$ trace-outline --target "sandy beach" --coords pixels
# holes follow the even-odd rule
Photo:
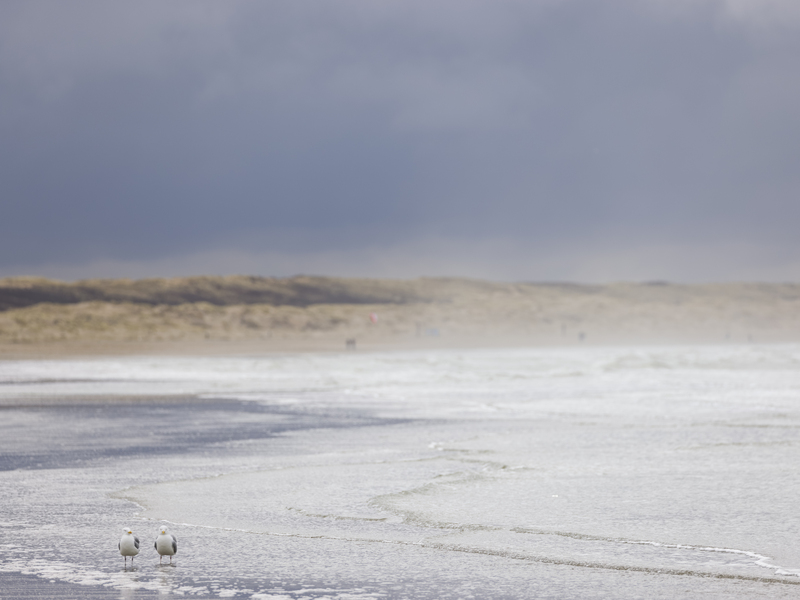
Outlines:
[[[0,523],[0,597],[130,598],[171,597],[266,599],[616,597],[794,598],[800,574],[791,506],[798,486],[786,482],[784,465],[797,461],[797,342],[800,338],[800,287],[792,285],[726,285],[616,284],[604,286],[497,283],[454,279],[401,281],[234,277],[64,283],[26,279],[0,281],[0,499],[5,508]],[[175,565],[160,565],[149,538],[158,524],[168,524],[181,542]],[[148,542],[132,568],[120,563],[116,545],[121,526],[131,527]]]
[[[641,344],[734,343],[767,343],[800,341],[800,286],[795,284],[746,284],[682,285],[662,283],[626,283],[603,285],[501,283],[458,279],[372,280],[303,277],[280,279],[237,276],[143,280],[96,280],[71,284],[31,278],[0,279],[0,355],[5,358],[121,354],[233,354],[345,350],[347,340],[354,340],[356,350]]]

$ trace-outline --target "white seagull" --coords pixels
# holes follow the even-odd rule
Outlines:
[[[155,541],[154,546],[160,557],[160,564],[164,555],[168,555],[170,558],[170,563],[172,563],[172,556],[177,553],[177,540],[174,535],[169,534],[167,526],[160,527],[160,533]]]
[[[125,528],[122,536],[119,542],[118,547],[120,553],[125,559],[125,565],[127,568],[127,557],[130,556],[133,565],[133,557],[139,553],[140,542],[138,537],[134,536],[130,528]]]

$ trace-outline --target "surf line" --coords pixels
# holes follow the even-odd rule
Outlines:
[[[516,552],[493,550],[452,544],[418,541],[389,540],[335,536],[320,534],[316,535],[306,534],[270,532],[259,532],[238,528],[220,527],[159,519],[159,521],[178,526],[259,535],[305,539],[321,539],[333,541],[385,544],[391,545],[412,546],[447,551],[501,557],[525,562],[608,570],[637,572],[666,575],[695,577],[793,585],[800,585],[800,579],[790,580],[773,577],[763,577],[698,571],[686,569],[670,569],[629,565],[618,565],[588,561],[577,561],[530,555]],[[545,535],[561,535],[569,537],[626,543],[657,545],[669,548],[681,548],[699,550],[705,549],[700,547],[661,544],[657,542],[624,540],[579,534],[525,530],[519,533],[531,533]],[[730,552],[755,556],[762,556],[751,552],[730,549]],[[723,548],[715,551],[729,551]],[[795,573],[787,572],[790,576]]]
[[[685,544],[673,544],[644,540],[632,540],[586,534],[527,528],[514,528],[510,530],[517,533],[540,535],[551,535],[582,540],[600,541],[625,544],[640,545],[647,545],[656,547],[708,552],[725,553],[746,556],[753,559],[756,566],[774,570],[776,575],[800,577],[800,570],[790,570],[778,565],[771,564],[770,557],[750,551],[728,548],[723,548],[708,546],[700,546]]]

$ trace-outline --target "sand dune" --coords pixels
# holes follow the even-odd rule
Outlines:
[[[398,303],[444,301],[468,291],[507,287],[501,284],[460,279],[419,279],[411,281],[372,279],[353,279],[303,276],[288,278],[274,278],[250,276],[211,277],[207,276],[164,279],[97,279],[68,283],[40,278],[24,277],[0,279],[0,310],[30,306],[44,302],[67,304],[90,301],[123,302],[156,305],[175,305],[200,302],[221,306],[256,304],[307,306],[315,304],[335,304]]]
[[[29,278],[0,280],[0,348],[4,356],[54,352],[219,351],[275,351],[301,349],[343,349],[345,339],[356,339],[358,348],[636,343],[707,343],[800,341],[800,284],[769,284],[676,285],[659,283],[602,285],[499,283],[459,279],[375,280],[308,277],[281,279],[236,276],[141,280],[91,280],[72,284]]]

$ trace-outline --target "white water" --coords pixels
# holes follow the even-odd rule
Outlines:
[[[125,416],[81,418],[28,407],[5,411],[0,449],[6,453],[85,451],[120,445],[122,452],[48,468],[1,471],[3,508],[0,517],[0,573],[31,573],[51,580],[184,595],[263,598],[476,597],[797,597],[800,583],[800,346],[748,347],[523,350],[215,358],[134,358],[78,361],[10,361],[0,363],[0,398],[21,400],[186,395],[263,405],[275,413],[242,416],[221,408],[213,419],[257,427],[283,423],[304,414],[304,427],[266,438],[215,439],[213,443],[153,455],[123,451],[157,425],[160,413],[141,403]],[[150,539],[161,522],[169,523],[180,541],[176,568],[158,568]],[[135,571],[122,572],[115,539],[125,525],[147,540]],[[189,435],[212,427],[188,403],[168,429]],[[365,418],[353,427],[330,419]],[[103,436],[115,426],[130,434]]]

